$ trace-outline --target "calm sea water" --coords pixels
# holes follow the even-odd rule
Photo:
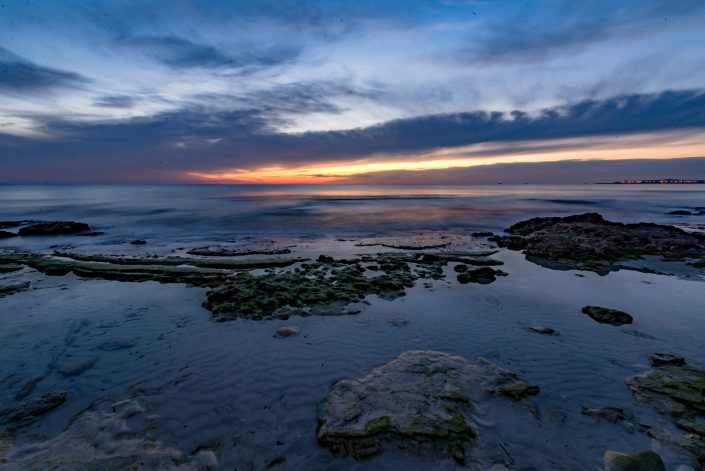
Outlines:
[[[705,205],[705,185],[680,186],[644,185],[635,186],[597,185],[395,186],[317,186],[201,185],[0,185],[0,219],[75,220],[87,222],[96,230],[104,231],[113,236],[160,238],[166,240],[201,237],[211,239],[261,234],[306,237],[331,236],[363,236],[424,230],[499,230],[518,220],[539,215],[564,215],[590,211],[600,212],[608,217],[627,222],[647,221],[673,223],[696,228],[705,223],[705,218],[698,216],[675,217],[664,214],[671,210]]]

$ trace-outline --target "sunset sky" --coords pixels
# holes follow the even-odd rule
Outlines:
[[[68,0],[0,1],[0,182],[406,183],[575,182],[658,177],[705,178],[705,0],[655,1],[508,1],[458,0],[294,1]]]

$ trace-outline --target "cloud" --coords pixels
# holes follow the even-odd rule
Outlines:
[[[78,73],[40,66],[6,50],[0,46],[0,89],[9,92],[29,92],[46,91],[57,88],[68,87],[79,87],[88,80]]]
[[[210,68],[240,68],[252,66],[271,66],[293,60],[298,54],[297,50],[290,48],[275,48],[264,50],[246,50],[244,46],[241,50],[234,52],[225,52],[213,46],[199,43],[176,36],[122,36],[117,41],[142,50],[145,54],[173,68],[193,68],[197,67]]]
[[[572,3],[555,4],[553,10],[533,12],[534,7],[528,3],[513,14],[500,16],[489,21],[484,35],[479,36],[473,35],[466,40],[469,44],[459,49],[456,58],[478,62],[502,62],[509,63],[542,61],[562,55],[573,55],[599,43],[603,43],[618,38],[623,42],[635,37],[652,35],[670,28],[674,21],[683,29],[702,24],[704,9],[695,2],[644,2],[640,4],[625,4],[607,3],[598,7],[594,1],[576,5]]]
[[[345,178],[344,183],[368,184],[495,184],[500,181],[504,184],[521,184],[526,183],[563,184],[603,183],[629,179],[689,178],[696,179],[705,179],[705,157],[692,158],[660,159],[605,160],[568,160],[557,162],[519,163],[509,163],[478,166],[467,168],[452,168],[439,170],[382,172]]]
[[[108,108],[130,108],[135,105],[136,101],[133,97],[126,95],[115,95],[111,96],[105,96],[101,97],[94,102],[95,107],[96,106]]]
[[[376,126],[345,131],[314,132],[290,134],[273,131],[270,116],[258,108],[235,111],[221,111],[205,106],[194,106],[152,117],[104,123],[77,123],[49,116],[40,118],[40,128],[47,133],[64,137],[50,140],[32,140],[0,134],[0,162],[5,178],[21,180],[28,167],[44,169],[47,177],[57,179],[72,172],[78,175],[88,167],[108,178],[118,178],[117,170],[152,176],[156,180],[172,180],[175,174],[191,171],[214,171],[238,168],[258,168],[275,165],[292,166],[318,162],[346,162],[364,158],[372,161],[396,155],[400,158],[479,143],[511,143],[517,141],[541,141],[564,138],[614,135],[705,128],[705,92],[692,90],[643,95],[621,95],[605,100],[586,100],[570,105],[546,109],[536,114],[480,111],[421,117],[392,121]],[[51,170],[59,161],[62,169]]]

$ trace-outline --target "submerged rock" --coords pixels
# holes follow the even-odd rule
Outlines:
[[[582,307],[582,313],[586,314],[594,320],[600,323],[608,324],[616,326],[627,324],[631,324],[633,320],[632,316],[625,312],[619,310],[596,306],[589,306],[591,305]]]
[[[616,423],[624,420],[627,418],[623,409],[615,407],[591,408],[582,407],[581,414],[595,417],[599,417],[612,423]]]
[[[529,330],[540,334],[549,335],[553,335],[558,334],[556,330],[550,327],[544,326],[530,326]]]
[[[696,456],[702,465],[705,461],[705,371],[690,365],[666,362],[654,367],[648,374],[627,379],[627,384],[638,401],[649,405],[662,414],[671,417],[676,427],[684,431],[685,435],[681,438],[677,437],[669,438],[669,432],[653,429],[648,433],[658,436],[664,437],[669,441],[685,448]]]
[[[665,466],[660,456],[656,453],[652,451],[645,451],[631,455],[612,451],[606,451],[603,457],[605,471],[666,471]]]
[[[65,376],[76,376],[81,374],[93,367],[99,358],[97,355],[82,355],[84,356],[72,357],[67,359],[60,363],[58,367],[59,372]]]
[[[30,286],[30,282],[23,282],[21,283],[4,286],[0,286],[0,298],[14,294],[23,291],[27,290]]]
[[[40,397],[28,400],[16,406],[7,409],[2,415],[5,422],[20,422],[31,421],[63,404],[66,400],[68,395],[67,391],[52,391]]]
[[[276,334],[279,337],[284,337],[282,338],[288,337],[295,336],[299,335],[300,331],[300,328],[296,326],[285,326],[278,328]]]
[[[234,257],[258,255],[279,255],[291,253],[291,250],[287,248],[281,249],[250,249],[226,248],[220,247],[218,248],[203,247],[191,249],[185,253],[192,255],[210,257]]]
[[[697,214],[687,210],[675,210],[667,213],[669,215],[692,215]]]
[[[19,234],[17,234],[12,232],[0,230],[0,239],[15,237]]]
[[[45,222],[32,224],[22,228],[18,232],[20,236],[54,235],[75,234],[90,231],[90,227],[88,224],[80,222],[64,221],[54,221],[52,222]]]
[[[147,244],[147,240],[137,239],[129,242],[132,245],[143,245]]]
[[[126,400],[99,407],[93,407],[77,415],[64,431],[50,439],[14,447],[6,458],[9,469],[64,470],[182,470],[209,470],[218,469],[218,462],[214,450],[200,447],[190,454],[185,454],[175,448],[168,447],[153,438],[156,433],[158,424],[155,417],[147,414],[136,400]]]
[[[520,400],[539,393],[540,389],[538,385],[529,383],[523,380],[515,373],[504,369],[487,361],[483,358],[479,358],[480,363],[484,369],[483,388],[486,393],[493,394],[498,394],[516,400]]]
[[[460,357],[440,352],[424,351],[408,351],[386,364],[376,368],[361,379],[344,379],[334,384],[319,409],[317,436],[319,443],[337,454],[363,459],[379,454],[389,447],[396,448],[424,456],[439,457],[450,457],[461,463],[465,460],[465,448],[478,437],[471,420],[472,404],[466,390],[468,383],[472,381],[466,361]]]
[[[565,267],[600,271],[618,260],[637,258],[642,255],[658,255],[672,257],[695,256],[705,254],[705,235],[684,231],[673,226],[648,223],[624,224],[605,220],[602,216],[595,212],[565,217],[540,217],[519,222],[506,229],[510,236],[500,236],[493,239],[500,246],[515,250],[524,250],[528,259],[535,261],[545,260],[562,263]]]
[[[119,337],[111,339],[102,342],[98,345],[98,349],[106,351],[111,351],[131,348],[135,346],[137,342],[135,340],[124,338]]]

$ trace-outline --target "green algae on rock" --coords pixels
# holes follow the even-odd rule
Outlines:
[[[665,466],[660,456],[656,453],[652,451],[645,451],[630,455],[612,451],[606,451],[603,457],[605,471],[666,471]]]
[[[30,282],[23,282],[21,283],[4,286],[0,286],[0,298],[14,294],[23,291],[27,290],[30,286]]]
[[[298,270],[254,276],[246,272],[241,272],[229,279],[222,285],[208,292],[203,306],[212,312],[215,320],[222,321],[243,317],[257,320],[269,317],[276,317],[279,310],[285,307],[299,308],[310,307],[340,303],[344,304],[361,301],[368,295],[374,294],[390,299],[405,295],[405,289],[414,285],[415,278],[407,264],[398,260],[387,260],[381,264],[382,275],[370,277],[364,275],[365,269],[359,265],[341,262],[328,264],[319,263],[318,267],[312,265]]]
[[[594,320],[600,323],[618,326],[632,323],[633,319],[631,315],[625,312],[619,310],[596,306],[589,305],[582,308],[582,313],[586,314]]]
[[[670,442],[687,449],[696,456],[701,464],[705,463],[705,399],[704,395],[705,387],[705,370],[684,364],[665,363],[655,367],[648,374],[627,379],[627,384],[638,401],[649,405],[662,414],[671,417],[675,426],[685,432],[684,436],[680,439],[665,431],[654,429],[649,431],[650,435],[661,438],[665,441]]]
[[[468,383],[472,381],[467,362],[463,358],[446,353],[429,351],[410,351],[373,370],[363,378],[340,380],[332,386],[326,398],[319,407],[317,437],[321,445],[340,455],[364,459],[380,454],[389,447],[423,456],[452,458],[461,463],[465,462],[465,447],[471,445],[477,437],[471,418],[473,407],[466,390]]]

